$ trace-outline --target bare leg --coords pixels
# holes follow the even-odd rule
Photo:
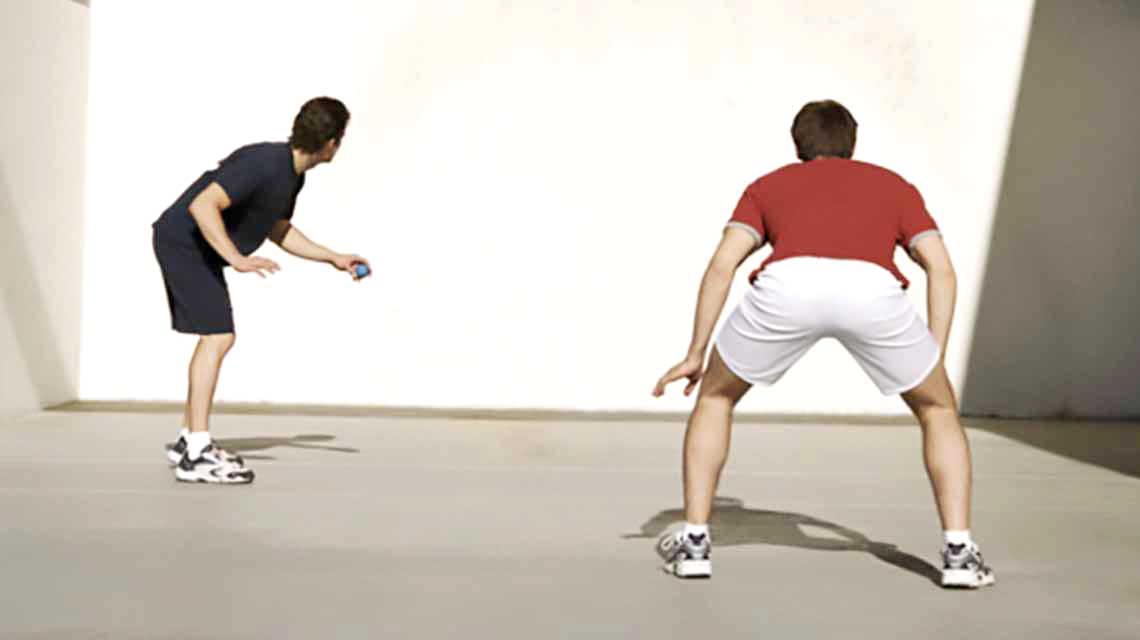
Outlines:
[[[201,335],[191,361],[189,371],[189,387],[187,415],[191,432],[207,432],[209,427],[209,416],[222,362],[225,356],[233,345],[236,337],[233,333]]]
[[[189,429],[190,423],[190,385],[188,384],[186,399],[184,405],[184,410],[181,425],[183,429]]]
[[[971,459],[967,438],[959,419],[955,394],[941,363],[918,387],[901,395],[921,424],[923,430],[924,458],[942,524],[944,530],[969,530],[971,487]]]
[[[697,400],[688,422],[684,445],[684,488],[686,521],[693,524],[707,524],[719,479],[728,454],[733,410],[738,402],[751,386],[729,371],[714,348],[707,371],[703,378]]]

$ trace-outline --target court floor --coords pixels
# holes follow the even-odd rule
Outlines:
[[[676,420],[512,420],[275,414],[218,416],[214,436],[245,455],[259,476],[251,487],[178,485],[164,462],[162,444],[178,424],[173,412],[75,410],[47,412],[0,421],[0,632],[2,638],[625,638],[1140,638],[1140,424],[970,421],[975,465],[975,536],[998,575],[998,586],[982,592],[946,592],[933,584],[940,534],[920,456],[918,429],[892,421],[747,423],[738,425],[713,527],[715,573],[711,581],[681,582],[661,573],[652,546],[656,533],[679,517],[681,423]]]

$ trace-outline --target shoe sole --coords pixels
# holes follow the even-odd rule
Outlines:
[[[961,589],[974,589],[990,586],[996,583],[996,579],[992,572],[988,573],[982,573],[970,570],[943,570],[942,575],[941,583],[944,588]]]
[[[663,568],[666,572],[683,579],[706,579],[711,578],[711,560],[686,560],[666,564]]]
[[[247,470],[228,476],[222,478],[211,475],[207,476],[191,472],[185,472],[180,468],[176,468],[174,474],[177,481],[189,483],[222,484],[251,484],[254,480],[255,476],[252,470]]]

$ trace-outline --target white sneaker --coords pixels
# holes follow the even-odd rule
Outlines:
[[[996,582],[996,578],[991,568],[986,565],[977,544],[946,544],[942,552],[944,564],[942,572],[942,586],[949,588],[959,588],[974,589],[992,585]]]
[[[707,534],[684,534],[684,523],[678,523],[671,526],[659,537],[656,547],[658,553],[665,561],[664,570],[679,578],[711,578],[711,542]]]
[[[253,471],[245,467],[242,463],[229,460],[221,450],[210,444],[197,458],[191,459],[188,451],[184,453],[174,471],[175,478],[179,481],[186,482],[230,484],[249,484],[255,479]]]
[[[167,458],[171,466],[178,465],[188,448],[188,442],[184,436],[180,435],[174,443],[169,443],[165,445],[165,450]],[[244,465],[244,459],[239,455],[220,448],[215,445],[215,449],[220,453],[222,457],[231,462],[240,466]]]

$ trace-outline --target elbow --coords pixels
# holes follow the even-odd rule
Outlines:
[[[952,265],[948,264],[934,266],[926,270],[929,279],[936,280],[953,284],[956,283],[956,273]]]
[[[215,216],[220,217],[222,209],[217,202],[210,198],[204,197],[201,193],[199,196],[192,200],[188,208],[190,215],[199,223],[210,218]]]
[[[269,237],[270,241],[271,241],[278,246],[284,248],[284,243],[292,227],[286,223],[279,223],[272,228]]]
[[[191,217],[196,221],[200,222],[206,214],[208,208],[202,203],[195,199],[188,207],[188,211]]]

